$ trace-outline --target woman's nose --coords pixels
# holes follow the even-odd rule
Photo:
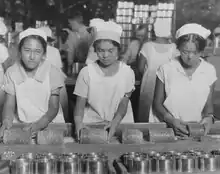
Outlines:
[[[189,53],[188,57],[190,58],[190,59],[194,57],[194,54],[193,53]]]
[[[108,52],[106,50],[103,55],[104,58],[108,57]]]
[[[35,53],[33,52],[31,52],[29,57],[31,60],[35,59]]]

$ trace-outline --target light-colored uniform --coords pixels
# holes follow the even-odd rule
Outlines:
[[[140,95],[139,108],[138,114],[139,112],[138,119],[142,122],[146,122],[148,119],[149,114],[153,99],[156,80],[156,72],[159,67],[164,64],[171,60],[176,54],[176,45],[174,44],[161,44],[153,42],[149,42],[144,44],[140,52],[146,59],[147,62],[144,74],[142,79]]]
[[[139,53],[141,45],[141,42],[138,40],[132,40],[129,45],[125,53],[123,54],[122,59],[123,60],[125,60],[125,62],[130,62],[132,63],[136,61],[137,57],[137,56]]]
[[[0,86],[2,86],[4,77],[4,70],[2,64],[8,59],[9,55],[8,50],[4,44],[0,43]]]
[[[89,51],[86,61],[87,66],[88,64],[96,62],[98,60],[99,60],[97,53],[95,51],[93,46],[91,46],[89,50]]]
[[[161,66],[157,72],[157,77],[165,84],[165,88],[166,98],[164,102],[165,107],[174,117],[188,122],[191,121],[201,121],[202,111],[206,103],[210,90],[211,85],[217,80],[215,67],[202,59],[200,65],[196,70],[191,77],[187,76],[183,68],[179,62],[178,57],[170,62]],[[150,121],[154,122],[159,120],[151,114]]]
[[[46,55],[47,59],[48,60],[52,63],[51,64],[58,68],[62,68],[63,67],[60,53],[58,49],[49,45],[47,47],[47,51]]]
[[[69,63],[73,63],[75,61],[85,62],[87,57],[88,53],[91,43],[91,37],[89,33],[87,32],[86,28],[83,27],[79,32],[70,32],[68,37],[66,43],[68,46],[67,50],[69,53],[70,51],[73,56],[74,57],[69,57],[70,60],[69,61],[68,59]]]
[[[44,61],[38,68],[34,78],[29,78],[26,73],[24,69],[18,61],[6,71],[4,83],[3,88],[5,92],[12,95],[16,95],[17,111],[17,115],[13,122],[24,122],[28,123],[36,121],[42,117],[48,110],[49,100],[52,91],[56,89],[64,86],[64,79],[63,74],[61,70],[52,65],[49,61]],[[52,122],[64,122],[63,113],[61,107],[60,107],[59,111],[56,117]]]
[[[119,70],[114,76],[104,76],[104,75],[97,63],[90,64],[86,67],[81,70],[77,80],[75,89],[74,94],[81,97],[87,98],[87,106],[85,109],[83,120],[84,123],[92,123],[106,121],[112,121],[113,118],[118,108],[120,102],[123,97],[127,93],[131,92],[134,88],[135,81],[134,74],[130,67],[125,64],[121,62]],[[129,103],[127,112],[122,122],[133,122],[133,114],[130,101]]]

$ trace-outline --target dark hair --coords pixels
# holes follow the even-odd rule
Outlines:
[[[188,35],[184,35],[178,38],[176,42],[177,48],[180,49],[180,47],[184,44],[188,42],[191,42],[195,43],[197,50],[198,51],[200,52],[204,50],[206,46],[206,40],[200,36],[196,34],[186,34]]]
[[[140,24],[137,29],[136,31],[141,31],[139,30],[147,29],[147,26],[149,25],[144,24]]]
[[[74,20],[80,23],[83,23],[84,21],[83,14],[82,13],[78,11],[74,11],[74,12],[68,14],[68,19],[70,20]]]
[[[108,41],[112,43],[115,47],[117,47],[119,53],[120,49],[120,44],[118,42],[108,39],[99,39],[101,40],[96,40],[93,44],[94,49],[95,53],[97,50],[96,49],[98,44],[102,41]]]
[[[35,35],[30,35],[26,37],[21,40],[18,46],[19,53],[20,51],[21,53],[21,49],[24,44],[24,43],[26,40],[27,39],[33,39],[38,40],[41,44],[43,48],[44,54],[46,53],[47,47],[47,43],[41,36]]]

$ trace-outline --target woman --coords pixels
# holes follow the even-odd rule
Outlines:
[[[213,109],[212,98],[215,81],[217,80],[215,68],[210,64],[202,59],[200,56],[206,45],[206,38],[210,35],[210,31],[197,24],[186,24],[179,29],[176,34],[177,42],[177,47],[180,52],[180,56],[161,66],[157,72],[157,77],[153,108],[155,114],[154,121],[160,120],[165,122],[174,129],[177,134],[182,136],[187,136],[188,133],[186,127],[187,122],[199,122],[205,126],[205,134],[207,134],[213,122]]]
[[[145,41],[146,41],[147,37],[146,38],[147,34],[147,25],[145,25],[143,24],[138,27],[136,33],[135,31],[135,36],[134,38],[129,45],[126,51],[122,56],[122,61],[123,61],[128,64],[131,65],[129,64],[134,64],[136,62],[137,58],[137,57],[142,46]]]
[[[109,141],[114,134],[117,127],[120,122],[133,122],[133,115],[131,105],[129,99],[134,88],[135,79],[134,78],[134,74],[130,67],[123,63],[118,61],[119,55],[120,42],[120,38],[122,31],[121,26],[113,22],[103,22],[103,29],[98,31],[93,45],[99,59],[95,62],[89,64],[80,71],[76,84],[74,94],[77,95],[77,101],[74,115],[74,119],[76,128],[77,135],[79,135],[79,131],[83,128],[83,124],[90,123],[98,123],[102,122],[107,124],[106,128],[109,128]]]
[[[53,38],[52,31],[48,26],[44,27],[40,27],[39,29],[45,32],[47,36],[47,54],[46,56],[47,58],[51,63],[52,64],[57,67],[61,69],[63,68],[61,57],[59,50],[53,46],[52,47],[52,43],[55,39]]]
[[[46,41],[47,38],[44,32],[38,29],[30,28],[20,33],[19,38],[20,42],[19,43],[18,52],[19,50],[20,61],[18,61],[13,65],[7,69],[4,82],[3,89],[6,93],[6,99],[4,107],[2,127],[0,132],[2,136],[5,129],[11,128],[13,122],[27,123],[27,126],[25,126],[24,130],[34,132],[38,131],[47,127],[49,123],[54,122],[64,122],[62,111],[59,102],[60,89],[64,86],[64,79],[63,74],[59,69],[52,65],[47,61],[45,61],[46,49],[47,44]]]
[[[0,88],[2,87],[3,83],[4,75],[6,67],[7,69],[8,59],[9,55],[8,50],[6,46],[5,35],[6,35],[8,30],[4,22],[2,21],[4,20],[0,20]],[[2,113],[2,111],[5,99],[5,94],[3,90],[1,88],[0,90],[0,112]],[[1,116],[0,121],[2,121],[2,114]]]
[[[139,70],[141,75],[142,73],[142,79],[141,86],[139,103],[138,118],[137,117],[138,122],[148,122],[149,120],[150,109],[152,105],[154,91],[156,79],[156,71],[160,65],[161,65],[167,62],[175,56],[176,50],[176,45],[172,43],[169,42],[169,37],[171,37],[171,28],[169,24],[166,20],[167,19],[157,19],[154,25],[154,29],[156,37],[155,41],[145,43],[142,48],[140,52],[139,63]]]

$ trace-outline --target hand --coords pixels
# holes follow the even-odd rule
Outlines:
[[[2,125],[0,129],[0,136],[1,140],[2,140],[4,133],[4,132],[6,129],[5,125]]]
[[[112,123],[114,122],[109,122],[104,128],[108,133],[107,141],[110,142],[111,138],[113,137],[115,133],[117,128],[117,124]]]
[[[30,131],[32,133],[40,131],[43,129],[44,129],[49,125],[43,121],[39,120],[35,122],[29,124],[22,129],[25,131]]]
[[[207,117],[203,118],[201,122],[199,123],[204,126],[205,129],[204,134],[205,135],[207,135],[209,132],[213,124],[213,119],[210,115],[210,117]]]
[[[78,140],[80,140],[80,131],[83,129],[89,129],[89,127],[84,125],[82,122],[80,124],[79,122],[76,126],[76,135]]]
[[[8,119],[4,119],[6,120],[3,120],[3,124],[1,125],[0,132],[0,138],[2,138],[4,134],[4,131],[11,128],[12,126],[12,121]]]
[[[187,126],[186,128],[187,124],[182,121],[178,119],[173,118],[172,122],[171,123],[172,128],[173,128],[176,135],[183,137],[188,137],[189,132],[187,130]]]

